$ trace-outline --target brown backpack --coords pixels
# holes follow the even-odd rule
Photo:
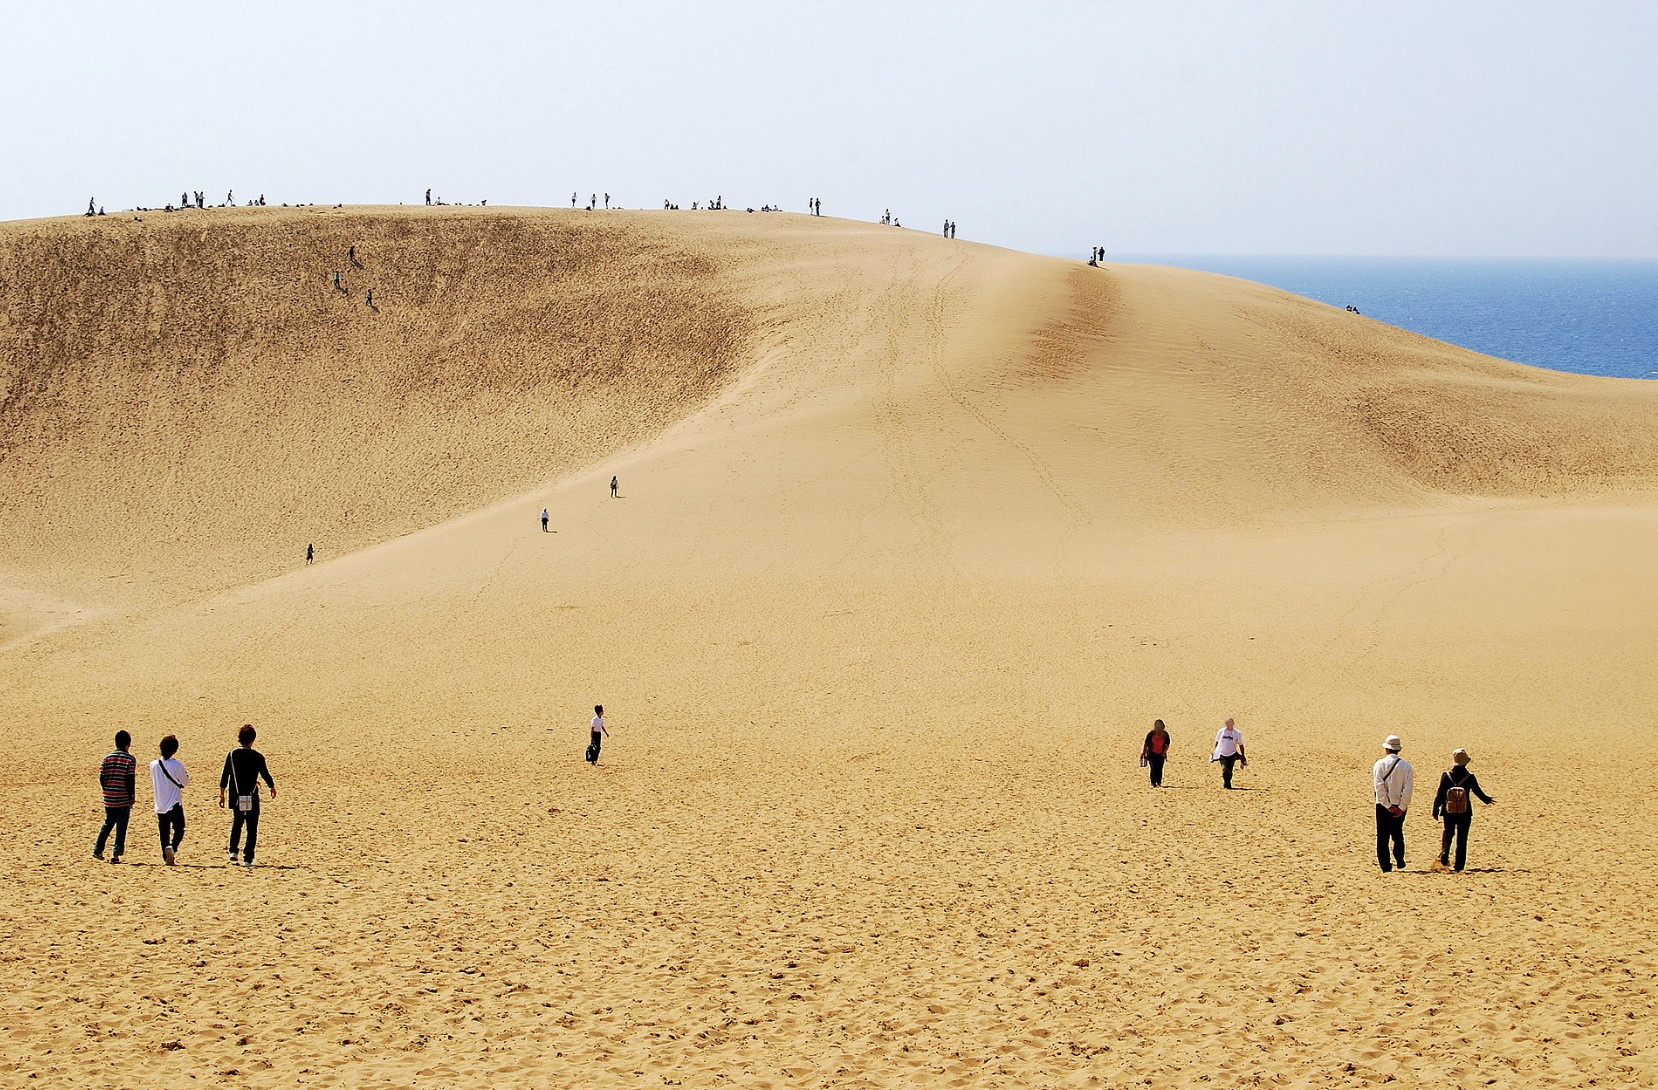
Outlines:
[[[1443,808],[1443,812],[1448,815],[1462,815],[1470,812],[1471,806],[1470,792],[1466,785],[1459,785],[1454,780],[1446,793]]]

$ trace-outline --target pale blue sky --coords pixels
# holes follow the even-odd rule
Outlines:
[[[568,206],[571,191],[606,192],[628,208],[725,196],[728,205],[775,203],[798,211],[815,194],[828,214],[873,219],[890,206],[907,227],[931,230],[953,217],[961,236],[1037,252],[1077,253],[1099,243],[1114,252],[1598,256],[1658,256],[1657,3],[1108,3],[515,3],[27,4],[5,0],[0,95],[5,118],[0,220],[80,212],[94,195],[109,209],[164,204],[189,188],[279,202],[418,203],[426,187],[452,201]]]

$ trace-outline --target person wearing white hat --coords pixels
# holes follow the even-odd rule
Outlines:
[[[1402,870],[1405,866],[1405,850],[1403,834],[1403,823],[1411,800],[1414,773],[1411,764],[1401,757],[1402,743],[1398,736],[1390,735],[1384,741],[1384,756],[1373,766],[1373,780],[1376,808],[1377,855],[1382,873],[1389,873],[1396,867]]]
[[[1475,776],[1467,767],[1471,759],[1465,748],[1457,748],[1452,753],[1453,768],[1442,774],[1433,806],[1433,817],[1443,819],[1442,848],[1437,860],[1441,867],[1450,865],[1449,859],[1453,837],[1455,841],[1455,870],[1460,872],[1464,869],[1472,809],[1470,797],[1477,797],[1486,805],[1494,804],[1496,800],[1486,795],[1481,789]]]

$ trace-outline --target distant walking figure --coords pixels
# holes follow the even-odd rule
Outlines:
[[[604,195],[604,207],[608,209],[610,205],[610,195],[607,191]]]
[[[233,206],[234,204],[233,191],[227,191],[226,206]]]
[[[1399,755],[1403,744],[1398,736],[1389,736],[1384,742],[1384,757],[1373,765],[1373,781],[1375,802],[1377,858],[1382,872],[1389,873],[1396,867],[1402,870],[1405,865],[1405,851],[1403,825],[1413,792],[1414,775],[1412,766]],[[1388,857],[1391,846],[1393,861]]]
[[[543,532],[548,532],[549,516],[549,511],[544,507],[540,515],[540,519]]]
[[[131,734],[123,728],[114,735],[115,750],[102,759],[99,772],[99,779],[105,811],[105,820],[95,842],[92,854],[95,859],[103,862],[105,847],[113,831],[114,835],[113,850],[109,860],[113,864],[120,863],[124,854],[126,833],[135,796],[136,759],[130,755]]]
[[[367,290],[366,299],[366,305],[371,308],[374,307],[373,288]]]
[[[1443,819],[1442,847],[1437,860],[1441,866],[1451,865],[1450,855],[1453,838],[1455,842],[1454,870],[1464,870],[1472,810],[1471,797],[1478,797],[1485,805],[1493,805],[1497,801],[1482,791],[1475,776],[1467,767],[1471,759],[1465,748],[1457,748],[1452,755],[1454,768],[1442,774],[1433,805],[1433,817]]]
[[[610,494],[611,498],[617,498],[618,494],[618,478],[613,475],[610,484]]]
[[[425,192],[425,205],[430,206],[432,202],[431,197],[431,189],[427,188]]]
[[[87,216],[96,216],[96,203],[95,198],[89,198],[88,208],[85,214]]]
[[[227,788],[231,790],[232,823],[228,849],[230,865],[235,865],[244,825],[247,832],[245,846],[242,850],[242,862],[245,867],[253,867],[257,838],[260,810],[259,779],[263,778],[274,800],[277,793],[263,755],[251,747],[256,738],[256,729],[248,723],[238,731],[239,747],[227,754],[221,776],[219,807],[225,809]]]
[[[573,209],[577,207],[578,201],[578,194],[574,191],[572,194],[571,206]]]
[[[602,738],[608,736],[603,717],[604,710],[602,705],[595,705],[595,714],[590,723],[590,741],[585,753],[585,759],[591,765],[596,765],[601,749]]]
[[[1144,764],[1150,768],[1150,784],[1154,787],[1162,786],[1163,769],[1169,748],[1170,739],[1162,719],[1155,719],[1152,730],[1147,735],[1144,742],[1141,756]]]
[[[341,276],[340,272],[336,270],[333,274],[333,285],[336,290],[344,291],[341,284]]]
[[[1231,789],[1234,765],[1240,763],[1247,767],[1247,758],[1245,754],[1241,732],[1236,729],[1232,718],[1228,716],[1221,731],[1217,733],[1211,761],[1222,763],[1223,785],[1224,789]]]
[[[352,244],[348,249],[348,263],[355,265],[357,264],[357,260],[355,256],[355,248]]]
[[[154,807],[157,818],[163,859],[167,866],[175,865],[176,852],[182,841],[185,829],[185,817],[182,802],[182,790],[191,780],[181,761],[173,757],[179,746],[176,736],[166,735],[159,743],[161,757],[150,765],[154,795]]]

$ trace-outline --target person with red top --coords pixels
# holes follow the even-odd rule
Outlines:
[[[106,816],[92,853],[95,859],[103,862],[105,847],[113,830],[114,836],[113,850],[109,858],[110,863],[119,865],[124,854],[126,832],[135,795],[136,759],[130,754],[131,734],[124,729],[117,732],[114,739],[116,749],[102,760],[99,776]]]
[[[1162,787],[1162,775],[1170,741],[1164,722],[1160,719],[1156,719],[1152,730],[1147,735],[1144,742],[1141,757],[1143,765],[1149,765],[1151,787]]]

